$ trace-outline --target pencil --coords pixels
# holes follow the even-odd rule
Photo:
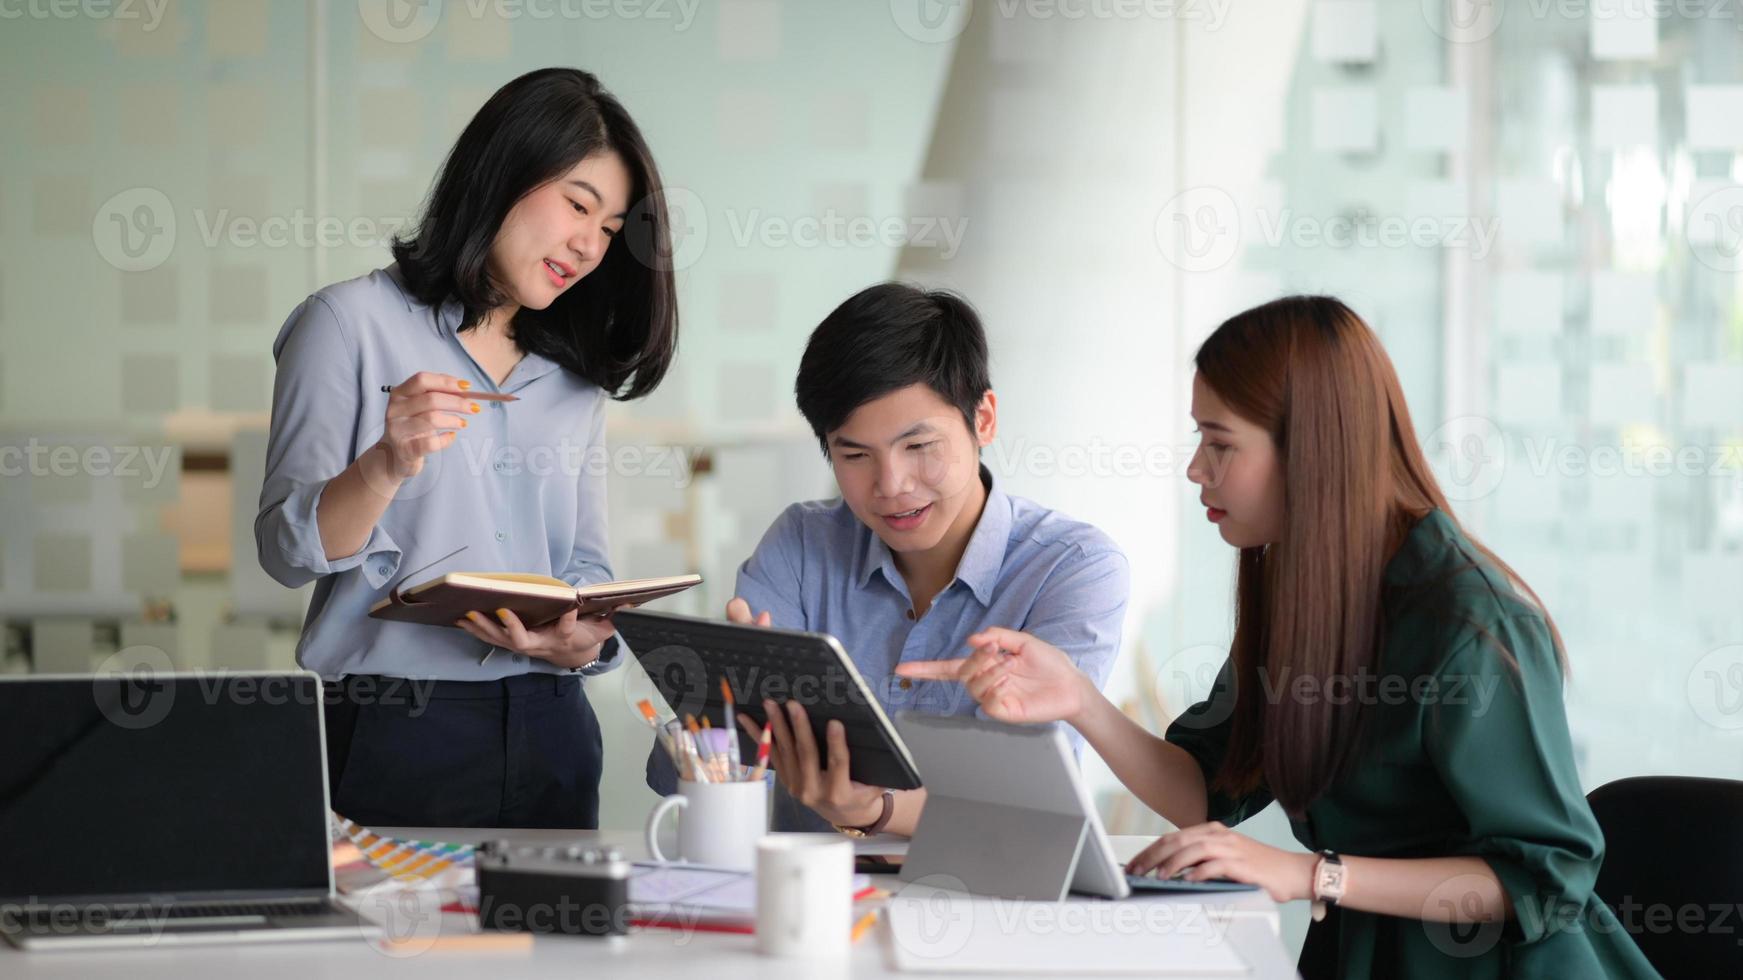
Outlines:
[[[878,914],[875,909],[867,913],[856,922],[852,929],[851,936],[851,942],[857,943],[875,924]]]
[[[759,781],[764,778],[771,749],[771,729],[765,725],[759,741],[757,756],[757,764],[750,777],[751,781]]]
[[[532,950],[534,937],[532,933],[482,932],[433,937],[429,939],[416,938],[400,939],[385,938],[379,941],[379,948],[391,951],[409,951],[519,952]]]

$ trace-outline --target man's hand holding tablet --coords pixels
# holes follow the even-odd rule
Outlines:
[[[838,827],[867,827],[881,819],[885,789],[856,782],[849,778],[850,756],[843,724],[836,719],[826,723],[826,754],[820,754],[809,718],[803,706],[788,700],[784,705],[765,699],[763,705],[770,731],[770,766],[792,797]],[[735,597],[726,606],[726,619],[739,625],[773,626],[769,611],[754,614],[746,599]],[[738,723],[753,740],[761,739],[762,730],[749,715],[739,714]]]

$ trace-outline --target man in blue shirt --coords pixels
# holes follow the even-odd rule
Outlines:
[[[1047,638],[1101,687],[1117,655],[1129,585],[1127,559],[1098,529],[1004,492],[978,455],[996,436],[997,400],[990,386],[986,337],[974,309],[956,295],[892,283],[870,287],[843,303],[811,334],[795,384],[798,407],[819,439],[842,493],[836,500],[795,503],[779,516],[741,569],[727,617],[737,622],[829,633],[839,639],[887,713],[906,710],[959,715],[979,713],[960,685],[894,677],[896,663],[962,654],[967,637],[993,625],[1008,626]],[[895,791],[848,780],[847,747],[838,722],[832,722],[825,746],[816,745],[802,706],[765,704],[773,731],[771,765],[778,777],[774,829],[912,834],[927,791]],[[648,782],[658,793],[676,792],[677,778],[669,757],[657,749],[649,757]]]

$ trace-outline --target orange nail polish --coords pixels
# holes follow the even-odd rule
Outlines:
[[[460,421],[460,428],[467,428],[469,424],[463,417]]]
[[[478,413],[482,410],[479,404],[475,402],[472,403],[469,403],[470,411],[473,413]]]
[[[506,608],[501,608],[496,611],[498,618],[503,620],[505,622],[507,621],[508,611]]]
[[[461,390],[469,390],[472,386],[471,382],[462,379],[458,384]]]

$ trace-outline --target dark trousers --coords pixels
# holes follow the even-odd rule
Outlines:
[[[491,682],[434,681],[359,675],[326,684],[325,714],[329,776],[334,812],[366,826],[543,828],[596,829],[598,821],[598,790],[603,758],[600,728],[577,675],[522,674]]]

